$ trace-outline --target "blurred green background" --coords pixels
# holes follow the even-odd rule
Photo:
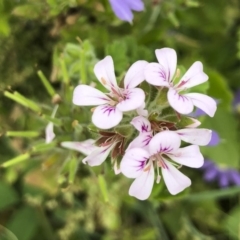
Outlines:
[[[74,174],[74,182],[65,159],[80,157],[70,151],[66,151],[55,145],[45,148],[36,148],[44,142],[44,132],[54,105],[61,97],[59,112],[63,125],[56,129],[61,140],[82,139],[90,136],[83,130],[75,131],[73,137],[72,120],[87,122],[89,118],[82,111],[72,107],[71,94],[74,87],[80,82],[93,83],[96,79],[93,73],[94,64],[107,55],[113,56],[117,75],[122,77],[130,65],[137,60],[157,61],[153,50],[164,47],[172,47],[178,52],[178,65],[184,65],[186,69],[195,61],[199,60],[203,62],[205,71],[209,76],[209,84],[204,86],[204,91],[218,100],[218,111],[213,119],[201,117],[202,125],[217,131],[221,139],[218,146],[201,148],[205,157],[212,160],[222,169],[234,169],[239,171],[239,107],[232,104],[235,94],[240,86],[240,0],[145,0],[145,11],[134,14],[133,26],[116,18],[107,0],[0,0],[0,160],[0,164],[22,154],[28,153],[29,149],[35,149],[27,160],[5,169],[0,168],[0,226],[0,240],[15,240],[7,228],[20,240],[93,240],[97,239],[112,240],[118,239],[161,240],[215,240],[240,239],[240,187],[231,185],[221,190],[216,182],[205,183],[202,170],[184,170],[192,180],[192,187],[177,196],[171,196],[162,184],[156,186],[150,199],[143,202],[128,196],[128,189],[131,181],[122,176],[115,176],[109,165],[91,169],[77,158],[77,168]],[[18,92],[44,110],[44,114],[25,107],[6,97],[6,92]],[[40,69],[53,86],[55,93],[51,99],[37,73]],[[7,136],[7,131],[37,131],[36,138]]]

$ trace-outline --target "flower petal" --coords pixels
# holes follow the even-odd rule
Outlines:
[[[124,90],[125,100],[123,100],[115,106],[120,110],[120,111],[125,112],[134,110],[140,107],[144,102],[145,98],[145,94],[143,90],[139,88],[135,88],[131,89],[126,89]]]
[[[182,191],[191,185],[191,181],[188,177],[183,174],[170,163],[168,161],[164,161],[167,166],[167,168],[162,168],[162,174],[166,185],[169,191],[172,195],[175,195]]]
[[[87,163],[88,165],[93,166],[98,166],[102,164],[105,161],[109,154],[112,149],[114,148],[115,144],[112,144],[110,145],[99,147],[89,155],[81,161],[85,164]]]
[[[127,21],[131,23],[133,19],[133,14],[131,10],[129,5],[125,1],[113,0],[109,0],[112,8],[116,16],[120,19],[124,21]]]
[[[156,50],[155,49],[155,53],[159,63],[165,69],[168,82],[171,82],[176,70],[177,62],[177,55],[175,50],[170,48],[164,48]]]
[[[148,110],[145,109],[145,104],[146,106],[145,101],[140,107],[136,109],[137,112],[139,116],[147,117],[148,115]]]
[[[117,92],[119,88],[117,84],[115,75],[114,68],[113,60],[111,56],[107,56],[102,60],[97,63],[94,68],[94,72],[96,76],[102,85],[107,89],[111,91],[113,89],[115,89]]]
[[[168,75],[169,75],[166,69],[161,65],[157,63],[149,63],[145,68],[144,73],[146,81],[150,84],[156,86],[161,86],[170,87],[170,84],[168,80]]]
[[[187,89],[192,87],[203,83],[207,81],[208,80],[208,76],[203,72],[203,66],[201,62],[199,61],[195,62],[194,62],[190,68],[188,70],[183,76],[177,85],[177,88],[180,89]]]
[[[48,143],[52,142],[56,135],[55,134],[53,130],[54,130],[54,125],[51,121],[50,124],[49,122],[45,130],[45,142]]]
[[[144,170],[144,168],[148,159],[150,156],[150,155],[146,150],[139,148],[133,148],[135,149],[130,149],[130,150],[126,152],[120,164],[120,167],[121,171],[126,177],[131,178],[135,178],[141,175],[141,174]]]
[[[140,134],[139,135],[139,136],[135,138],[132,142],[130,142],[127,149],[125,150],[127,151],[133,148],[137,148],[148,149],[149,142],[151,141],[152,137],[153,137],[152,132],[145,132]]]
[[[176,131],[179,135],[181,139],[182,140],[189,143],[202,146],[205,146],[210,142],[212,134],[212,131],[208,129],[194,129],[188,128],[190,129],[181,129]]]
[[[100,91],[92,87],[85,85],[79,85],[74,89],[73,96],[73,102],[75,105],[82,106],[89,106],[100,105],[108,103],[110,100],[110,98]]]
[[[213,117],[216,111],[217,107],[216,101],[212,98],[206,95],[198,93],[189,93],[184,95],[191,99],[193,104],[197,107],[201,109],[207,114],[211,117]]]
[[[144,2],[143,4],[142,0],[133,0],[135,1],[129,0],[128,3],[131,9],[135,11],[143,11],[144,9]]]
[[[121,173],[121,170],[119,166],[118,165],[117,161],[115,161],[113,168],[115,175],[117,175]]]
[[[188,128],[195,128],[199,126],[200,124],[201,126],[201,122],[194,118],[189,117],[189,120],[190,118],[193,122],[193,123],[185,127]]]
[[[120,111],[115,107],[108,105],[103,105],[96,107],[93,113],[92,117],[92,121],[96,127],[103,129],[109,129],[119,124],[122,119],[122,112]]]
[[[140,60],[131,65],[131,66],[126,74],[125,78],[124,79],[124,87],[125,89],[134,88],[139,85],[139,84],[145,80],[144,70],[145,66],[149,63],[146,61]]]
[[[93,151],[97,149],[97,148],[94,144],[95,140],[91,139],[86,140],[81,142],[69,142],[71,141],[67,142],[68,141],[64,142],[61,142],[61,146],[66,148],[78,151],[84,154],[84,155],[88,155],[93,152]]]
[[[152,139],[149,144],[149,150],[151,155],[158,153],[167,153],[176,151],[180,146],[181,142],[181,140],[178,134],[172,131],[162,131],[164,132],[157,133]]]
[[[200,168],[202,165],[203,167],[204,159],[200,151],[199,146],[195,145],[191,145],[183,148],[180,148],[174,152],[170,153],[172,154],[167,154],[172,160],[180,164],[190,167],[195,168]]]
[[[178,112],[182,114],[188,114],[192,112],[194,108],[194,107],[193,103],[191,99],[185,95],[180,95],[175,89],[171,88],[170,88],[167,95],[168,97],[169,104],[170,104],[172,108],[173,108]]]
[[[132,196],[133,196],[140,200],[146,200],[150,195],[153,187],[154,181],[154,170],[152,165],[151,163],[150,169],[147,171],[143,171],[141,175],[137,177],[131,185],[129,191],[129,195]]]
[[[145,132],[150,132],[151,130],[151,124],[147,118],[140,116],[136,116],[138,117],[133,118],[131,122],[130,122],[138,131],[142,133]]]

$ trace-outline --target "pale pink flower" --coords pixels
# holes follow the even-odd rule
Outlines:
[[[54,124],[51,122],[49,122],[45,129],[45,141],[47,144],[52,142],[56,135],[55,136],[54,129]],[[51,116],[53,118],[55,117],[58,107],[58,106],[57,104],[54,108],[52,113]]]
[[[177,56],[175,50],[170,48],[163,48],[155,51],[157,59],[159,63],[150,63],[146,66],[145,71],[145,77],[147,82],[151,84],[156,86],[160,86],[169,88],[167,96],[170,105],[178,112],[182,114],[188,114],[192,112],[195,106],[203,110],[207,114],[212,117],[214,116],[216,109],[216,103],[214,99],[206,95],[198,93],[186,93],[182,94],[180,92],[203,83],[207,81],[208,77],[203,71],[203,64],[199,61],[194,62],[188,70],[183,76],[178,83],[174,83],[174,75],[176,71],[177,65]]]
[[[174,195],[182,191],[191,185],[191,180],[179,171],[175,166],[178,165],[183,165],[194,168],[200,168],[203,164],[203,157],[197,145],[193,145],[182,148],[180,148],[181,140],[178,134],[172,131],[164,131],[155,135],[150,142],[148,150],[140,148],[133,148],[126,152],[121,162],[120,167],[121,171],[126,177],[135,179],[129,190],[129,194],[141,200],[147,199],[151,193],[154,181],[154,165],[157,170],[157,183],[159,183],[161,178],[159,172],[159,168],[161,168],[162,175],[169,192]]]
[[[94,143],[95,143],[95,140],[91,139],[90,139],[83,141],[79,142],[75,141],[69,141],[61,142],[61,144],[60,145],[65,148],[72,149],[70,150],[75,150],[84,154],[84,155],[88,155],[90,154],[98,148]]]
[[[112,151],[116,144],[116,142],[114,142],[110,144],[105,146],[98,147],[86,157],[84,158],[82,162],[85,164],[87,163],[88,165],[93,166],[98,166],[102,164],[107,158],[111,151]],[[114,169],[115,171],[116,169],[116,165]]]
[[[110,92],[106,94],[92,87],[85,85],[81,85],[77,86],[74,90],[73,97],[73,103],[80,106],[98,106],[93,110],[92,121],[98,128],[104,129],[108,129],[113,127],[119,124],[123,116],[123,112],[131,111],[137,109],[143,105],[145,99],[145,95],[143,90],[139,88],[135,88],[144,80],[144,68],[148,63],[145,61],[138,61],[133,64],[129,69],[124,79],[124,88],[119,88],[115,77],[113,61],[111,56],[107,56],[102,60],[95,65],[94,70],[96,76],[100,82],[100,83]]]
[[[47,143],[51,143],[55,137],[56,136],[54,132],[54,124],[51,122],[49,122],[45,130],[45,142]]]
[[[95,140],[91,139],[86,140],[81,142],[62,142],[61,145],[62,147],[70,149],[75,150],[82,153],[87,156],[81,161],[85,164],[87,163],[88,165],[92,166],[96,166],[100,165],[105,161],[109,154],[116,144],[117,143],[114,143],[104,146],[99,147],[94,144],[95,142]],[[116,172],[116,167],[114,169]]]
[[[116,146],[117,142],[113,142],[108,144],[104,146],[99,147],[95,145],[95,140],[91,139],[90,139],[80,142],[62,142],[61,145],[62,147],[66,148],[80,152],[86,156],[82,161],[85,165],[86,163],[91,166],[96,166],[100,165],[105,161],[112,149]],[[114,166],[114,170],[115,174],[119,174],[120,170],[115,162]]]

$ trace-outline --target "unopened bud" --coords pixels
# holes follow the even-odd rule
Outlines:
[[[62,100],[59,94],[55,94],[52,98],[52,103],[55,104],[59,104]]]

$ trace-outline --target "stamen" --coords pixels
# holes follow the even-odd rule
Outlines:
[[[95,112],[93,111],[97,108],[95,107],[93,108],[91,108],[90,111],[93,112]]]

